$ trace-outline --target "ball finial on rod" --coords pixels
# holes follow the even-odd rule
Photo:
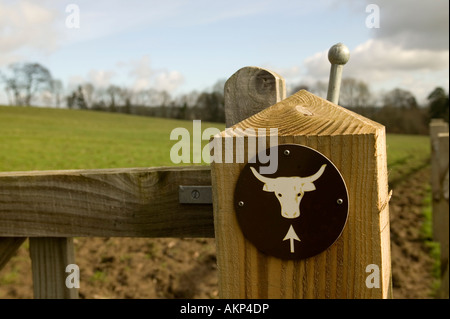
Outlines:
[[[343,65],[347,63],[350,57],[350,52],[348,48],[348,47],[341,43],[340,43],[333,45],[329,50],[328,54],[328,58],[331,64],[334,64]]]
[[[347,63],[350,57],[350,52],[348,48],[342,43],[338,43],[331,47],[328,53],[328,58],[331,64],[330,76],[329,81],[327,99],[333,103],[338,104],[341,81],[342,75],[343,65]]]

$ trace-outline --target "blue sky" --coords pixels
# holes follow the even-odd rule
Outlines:
[[[252,65],[267,68],[285,77],[288,86],[319,81],[327,81],[329,68],[326,52],[335,43],[342,42],[350,48],[351,58],[344,70],[344,76],[365,80],[374,92],[400,87],[411,91],[422,101],[435,86],[441,86],[448,90],[448,55],[448,0],[419,1],[415,0],[328,0],[302,1],[286,0],[264,1],[195,1],[179,0],[155,1],[131,0],[69,1],[47,0],[36,1],[0,0],[0,69],[12,62],[21,61],[39,62],[50,69],[54,77],[61,79],[67,91],[83,82],[91,82],[97,87],[104,87],[110,84],[125,86],[138,90],[152,87],[166,90],[173,95],[211,88],[218,79],[226,79],[241,67]],[[380,7],[380,28],[368,28],[365,23],[369,14],[365,8],[372,3]],[[65,12],[68,4],[74,4],[79,8],[80,28],[68,28],[65,21],[72,12]],[[1,91],[0,101],[5,96]]]

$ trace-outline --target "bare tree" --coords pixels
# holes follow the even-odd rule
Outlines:
[[[418,107],[418,104],[414,95],[409,91],[399,88],[395,88],[384,95],[383,101],[385,107],[394,107],[406,109],[414,109]]]
[[[60,107],[61,105],[61,96],[63,92],[63,85],[62,81],[58,79],[55,79],[51,81],[51,92],[53,95],[55,99],[55,101],[54,102],[56,107]]]
[[[128,114],[131,114],[131,100],[133,93],[131,90],[125,87],[122,87],[119,93],[120,100],[122,101],[122,105],[124,106],[124,112]]]
[[[224,95],[224,90],[227,79],[220,79],[213,85],[212,90],[213,93],[218,93]]]
[[[8,93],[6,94],[13,94],[16,105],[30,105],[37,92],[44,90],[50,90],[52,85],[52,77],[50,71],[43,66],[37,63],[15,63],[8,65],[9,75],[3,75],[3,81],[5,84],[5,89]]]
[[[368,106],[371,98],[371,94],[368,85],[363,81],[352,78],[344,78],[342,81],[339,104],[344,106],[353,108],[356,107],[361,107]]]
[[[118,106],[121,92],[121,88],[115,85],[111,85],[106,89],[106,93],[108,94],[110,101],[109,105],[111,113],[116,111],[116,107]]]
[[[2,82],[6,85],[4,87],[6,95],[8,100],[8,104],[11,105],[13,105],[13,99],[11,95],[11,89],[7,82],[8,80],[6,76],[0,71],[0,82]]]
[[[92,83],[84,83],[82,86],[83,96],[84,94],[85,101],[87,108],[91,108],[94,102],[94,93],[95,89]]]
[[[186,98],[186,102],[188,107],[192,107],[196,106],[197,101],[200,94],[198,91],[194,90],[187,94]]]
[[[311,93],[312,93],[320,97],[325,98],[327,97],[328,84],[324,82],[320,81],[317,81],[311,88]]]

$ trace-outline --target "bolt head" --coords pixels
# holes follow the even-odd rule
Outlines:
[[[193,199],[198,199],[200,196],[200,192],[197,190],[193,190],[191,193],[192,200]]]

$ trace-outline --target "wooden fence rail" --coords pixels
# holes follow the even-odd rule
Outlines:
[[[30,236],[30,252],[32,263],[35,298],[77,298],[77,293],[65,286],[65,266],[75,263],[72,238],[77,236],[106,237],[215,237],[218,260],[220,297],[229,298],[387,298],[391,296],[391,283],[388,196],[385,131],[383,126],[305,91],[301,91],[286,99],[285,80],[272,71],[249,66],[238,71],[227,82],[225,88],[226,121],[228,130],[215,136],[212,141],[215,151],[226,145],[222,141],[231,129],[262,128],[278,128],[278,143],[303,145],[316,150],[331,160],[339,171],[348,188],[349,205],[348,220],[340,238],[322,254],[301,260],[285,260],[266,255],[254,247],[243,235],[237,224],[233,195],[237,179],[245,163],[212,163],[210,167],[200,166],[121,169],[26,172],[0,173],[0,269],[25,239]],[[179,189],[181,185],[200,186],[212,186],[213,205],[197,204],[180,204]],[[368,285],[368,269],[374,270],[375,285]],[[329,59],[342,65],[343,59]]]
[[[210,167],[192,166],[189,167],[162,167],[158,168],[52,171],[0,173],[0,235],[19,237],[81,237],[85,236],[96,237],[214,237],[212,205],[181,205],[178,200],[179,185],[211,185]]]

